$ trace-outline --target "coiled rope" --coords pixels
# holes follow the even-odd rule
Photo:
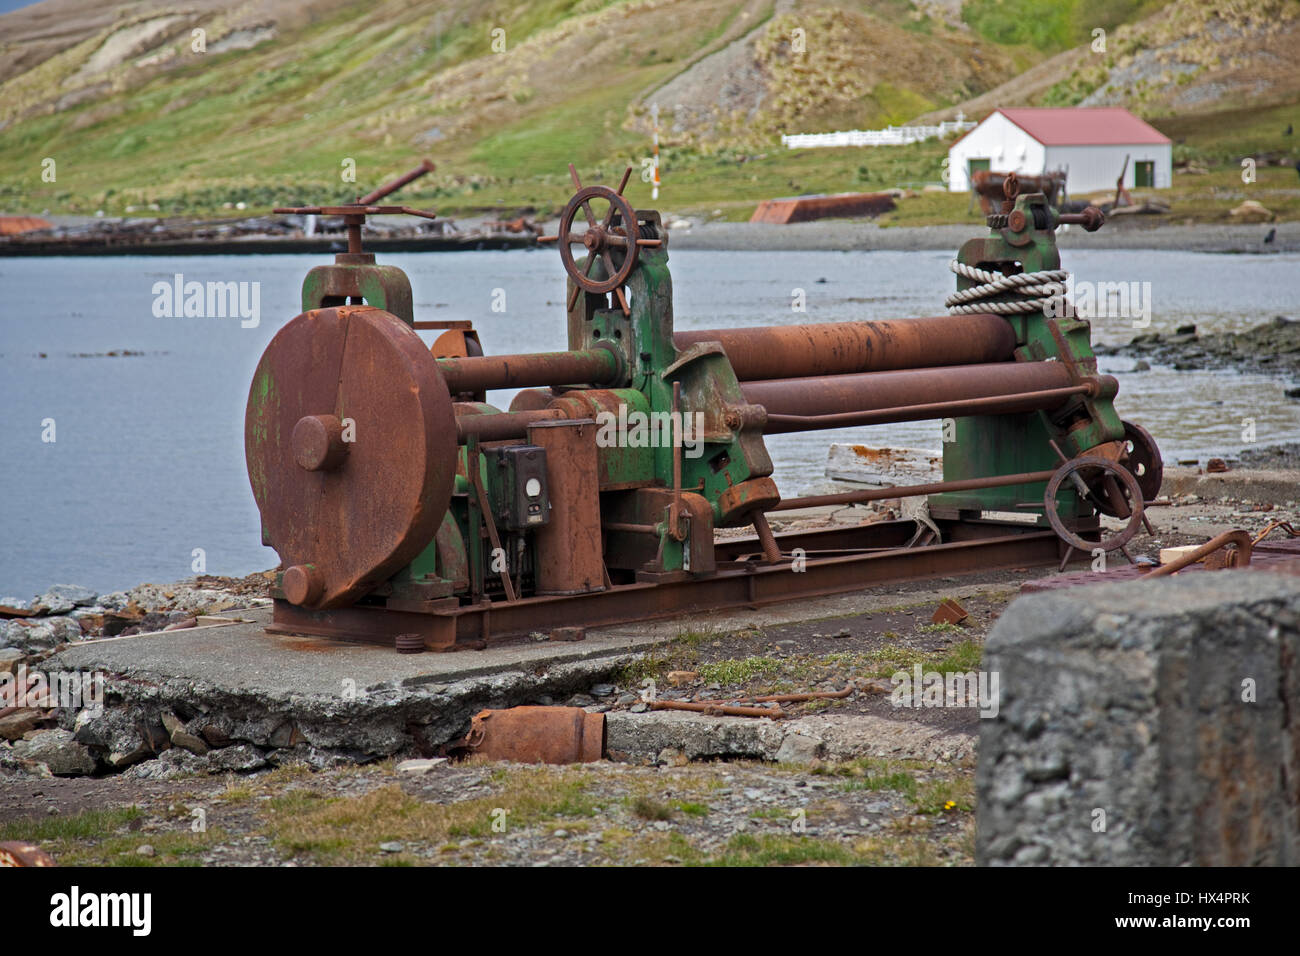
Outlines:
[[[950,270],[959,276],[981,283],[965,290],[953,293],[944,301],[951,314],[991,313],[1002,314],[1022,314],[1047,310],[1052,302],[1059,309],[1066,291],[1065,283],[1069,276],[1068,270],[1050,270],[1006,276],[999,272],[984,270],[952,260]],[[991,301],[994,297],[1014,293],[1022,298],[1005,301]]]

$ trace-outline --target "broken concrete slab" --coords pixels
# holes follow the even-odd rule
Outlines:
[[[841,761],[871,756],[944,762],[953,762],[974,757],[976,740],[973,732],[932,726],[908,720],[894,720],[872,715],[819,715],[783,720],[715,716],[682,711],[656,711],[637,713],[627,711],[606,714],[606,749],[611,759],[653,763],[666,750],[681,753],[687,760],[748,759],[801,763],[822,759]]]
[[[239,769],[251,760],[224,756],[227,749],[249,746],[273,764],[302,758],[315,767],[407,754],[427,754],[466,732],[471,716],[486,707],[504,708],[530,702],[542,694],[573,693],[610,678],[658,641],[641,633],[617,633],[575,644],[530,643],[475,653],[398,655],[390,648],[264,633],[270,610],[257,609],[232,616],[246,619],[227,624],[106,639],[69,646],[45,663],[46,669],[104,672],[107,710],[123,712],[125,722],[142,727],[142,741],[154,754],[170,743],[190,753],[192,761],[172,754],[164,767],[149,759],[133,769],[133,776],[171,775],[202,770]],[[134,762],[136,743],[111,735],[91,748],[104,769],[119,769]],[[62,717],[71,728],[76,714]],[[167,743],[155,747],[154,736]]]
[[[265,633],[271,608],[228,611],[193,628],[84,641],[65,647],[43,664],[48,669],[104,673],[108,709],[123,711],[140,732],[148,757],[137,763],[139,744],[117,739],[90,745],[101,771],[114,771],[133,764],[133,776],[218,769],[222,749],[243,745],[254,747],[273,764],[301,761],[319,767],[397,757],[427,757],[466,733],[472,716],[479,711],[561,700],[596,700],[582,695],[615,677],[647,651],[677,638],[684,631],[729,631],[865,613],[907,602],[930,603],[953,590],[941,581],[917,583],[773,606],[759,613],[749,610],[707,613],[589,631],[585,642],[566,644],[528,641],[461,653],[400,655],[389,647]],[[169,753],[175,732],[162,727],[163,714],[173,715],[193,761],[172,754],[166,767],[151,768],[161,754]],[[1005,587],[997,581],[962,583],[963,595]],[[762,759],[773,759],[785,736],[778,734]],[[64,729],[73,729],[76,713],[58,717]]]

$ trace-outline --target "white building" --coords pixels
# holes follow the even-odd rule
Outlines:
[[[1035,175],[1063,168],[1068,173],[1067,190],[1073,195],[1113,189],[1123,168],[1126,188],[1169,188],[1171,184],[1171,140],[1124,108],[1105,107],[1097,108],[1020,108],[998,109],[953,143],[949,151],[949,190],[959,192],[969,191],[971,174],[979,169]]]

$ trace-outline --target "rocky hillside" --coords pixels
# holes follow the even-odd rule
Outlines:
[[[1229,3],[1218,0],[1176,0],[1139,21],[1123,25],[1049,59],[989,91],[946,109],[932,112],[927,119],[946,118],[960,108],[970,115],[982,115],[999,106],[1124,106],[1149,118],[1246,110],[1300,101],[1300,3],[1295,0],[1253,0],[1249,3]]]
[[[568,161],[598,182],[648,155],[649,108],[659,105],[670,162],[708,155],[750,157],[777,146],[779,134],[884,125],[963,107],[969,115],[1009,102],[1131,102],[1148,109],[1205,109],[1275,99],[1300,84],[1295,54],[1297,0],[1255,0],[1249,5],[1181,0],[1164,7],[1156,0],[857,0],[442,0],[434,5],[411,0],[251,0],[234,7],[217,0],[139,0],[115,5],[89,0],[48,0],[0,17],[0,212],[209,212],[242,202],[252,210],[287,202],[343,200],[430,155],[439,169],[404,196],[460,209],[551,201],[566,190]],[[1109,53],[1101,57],[1068,47],[1088,38],[1094,22],[1109,30]],[[717,172],[718,201],[735,175],[725,161]],[[814,184],[782,173],[789,190]],[[699,168],[701,193],[709,192],[708,169]],[[921,168],[894,179],[932,178]],[[1134,27],[1121,24],[1156,9]]]

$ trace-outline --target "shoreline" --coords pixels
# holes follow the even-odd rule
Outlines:
[[[956,251],[964,242],[985,232],[981,223],[927,226],[881,226],[868,222],[826,220],[818,222],[775,225],[756,223],[704,223],[670,233],[670,248],[715,251]],[[1300,223],[1236,225],[1119,222],[1110,220],[1098,232],[1089,234],[1075,228],[1057,236],[1060,249],[1133,250],[1249,254],[1300,253]],[[1263,241],[1274,230],[1272,243]]]
[[[669,231],[670,247],[676,250],[754,252],[835,251],[955,251],[968,240],[983,234],[985,227],[977,221],[960,224],[920,226],[883,226],[863,220],[827,220],[779,225],[745,222],[705,222],[677,220],[669,213],[664,221],[680,223]],[[1230,254],[1275,254],[1300,252],[1300,222],[1249,224],[1178,224],[1156,217],[1131,217],[1109,221],[1098,232],[1090,234],[1071,228],[1057,237],[1061,249],[1172,251]],[[170,237],[159,241],[132,241],[132,237],[106,232],[102,234],[0,241],[0,258],[38,256],[323,254],[343,249],[342,236],[243,235],[226,239]],[[487,233],[479,220],[461,220],[462,233],[444,236],[386,236],[366,233],[366,250],[378,253],[532,248],[538,246],[533,234]],[[548,234],[555,234],[557,220],[536,223]]]

